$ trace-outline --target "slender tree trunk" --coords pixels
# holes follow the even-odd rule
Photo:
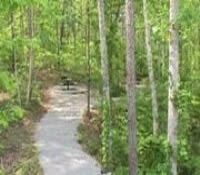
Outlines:
[[[21,102],[21,95],[19,83],[18,74],[17,61],[17,57],[15,45],[13,44],[12,54],[13,62],[13,68],[16,81],[17,89],[17,94],[18,102],[20,106],[22,105]],[[15,26],[14,28],[15,24],[15,20],[13,12],[11,14],[11,32],[13,43],[16,37]]]
[[[24,40],[24,15],[23,17],[24,13],[24,10],[22,6],[20,9],[21,16],[20,14],[20,30],[21,36]],[[25,52],[24,45],[23,43],[22,49],[21,53],[22,51],[22,60],[24,60],[25,56]]]
[[[165,52],[165,48],[166,42],[164,38],[162,38],[160,42],[160,58],[161,56],[160,60],[161,59],[160,63],[161,61],[160,74],[160,79],[162,80],[165,74],[166,70],[165,55],[166,57]],[[163,0],[160,0],[159,7],[160,10],[159,11],[160,16],[163,12],[162,13],[163,4]],[[161,16],[160,22],[160,26],[163,26],[163,19]]]
[[[102,72],[103,84],[103,94],[107,97],[105,98],[110,99],[110,93],[109,76],[109,71],[108,54],[107,48],[106,31],[105,19],[104,12],[104,0],[98,0],[99,19],[99,23],[100,37],[101,59],[101,63],[102,69],[101,67]]]
[[[130,175],[137,175],[138,164],[137,155],[137,145],[136,134],[137,130],[136,113],[136,81],[135,60],[135,48],[136,44],[135,37],[135,16],[134,5],[132,0],[126,0],[126,10],[125,8],[126,14],[126,30],[127,50],[127,83],[128,109],[129,130],[129,157]]]
[[[12,41],[14,42],[14,41],[16,37],[16,35],[14,26],[15,24],[14,25],[15,21],[13,12],[12,11],[10,18],[11,18],[11,33]],[[16,69],[16,50],[14,44],[14,43],[13,43],[12,52],[12,70],[15,75]]]
[[[180,76],[179,73],[179,41],[178,26],[177,22],[179,9],[179,0],[170,0],[170,31],[169,52],[169,85],[168,106],[168,139],[172,147],[171,165],[171,169],[172,175],[177,175],[177,136],[178,116],[178,111],[177,107],[175,103],[175,97],[179,87]]]
[[[57,49],[58,63],[58,69],[60,65],[59,66],[60,62],[59,59],[60,61],[60,26],[58,20],[56,23],[56,28],[57,42]]]
[[[111,120],[111,116],[110,97],[110,85],[109,70],[108,51],[107,46],[106,31],[104,6],[104,0],[98,0],[98,4],[99,20],[100,41],[101,59],[101,69],[103,85],[103,102],[104,106],[106,104],[108,109],[107,109],[109,120],[109,128],[106,129],[109,129],[109,142],[108,159],[110,159],[106,161],[110,161],[112,153],[112,143]]]
[[[32,86],[33,76],[33,72],[34,56],[33,45],[31,44],[29,52],[29,75],[28,84],[27,91],[26,104],[28,105],[31,99]],[[30,7],[28,11],[28,16],[29,32],[29,36],[30,40],[32,40],[34,31],[33,20],[33,7]]]
[[[76,54],[77,48],[77,24],[78,26],[76,19],[76,15],[74,15],[74,21],[72,25],[73,38],[74,42],[74,50],[73,48],[74,54],[74,58],[76,59],[77,52]],[[73,7],[73,3],[72,1],[72,5]]]
[[[152,54],[152,48],[151,39],[150,26],[148,17],[148,13],[147,4],[146,0],[143,0],[143,10],[145,25],[146,44],[147,56],[148,69],[149,79],[151,89],[152,103],[152,107],[153,125],[153,131],[154,135],[157,135],[158,133],[159,124],[158,117],[158,107],[157,98],[156,85],[154,77],[153,67]]]
[[[88,65],[88,97],[87,95],[88,101],[87,99],[88,105],[88,115],[90,115],[90,98],[91,82],[91,63],[90,48],[91,33],[91,29],[90,16],[90,0],[88,0],[88,17],[87,32],[87,49]]]
[[[66,10],[67,2],[66,0],[63,1],[63,5],[62,18],[63,18],[61,24],[60,28],[60,32],[59,43],[60,41],[59,46],[59,55],[60,54],[60,50],[61,51],[62,51],[63,45],[63,40],[65,33],[65,14]],[[61,62],[61,58],[60,57],[62,55],[60,55],[59,56],[58,61],[58,69],[60,69]]]

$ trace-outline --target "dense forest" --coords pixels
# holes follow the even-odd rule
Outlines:
[[[40,121],[38,116],[44,114],[42,103],[47,100],[44,94],[48,88],[61,82],[67,77],[67,81],[79,82],[87,87],[87,108],[84,113],[83,120],[78,128],[79,141],[87,152],[96,158],[101,165],[102,173],[110,173],[117,175],[200,175],[200,79],[200,0],[194,0],[101,0],[0,0],[0,7],[0,140],[0,175],[42,175],[37,152],[32,139],[33,131],[26,133],[27,137],[26,142],[19,140],[25,138],[24,127]],[[90,103],[94,97],[98,103],[92,108]]]

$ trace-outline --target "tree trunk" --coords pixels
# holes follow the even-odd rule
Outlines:
[[[59,21],[57,20],[56,24],[56,28],[57,42],[57,50],[58,64],[58,70],[60,67],[60,43],[61,45],[60,40],[60,28]]]
[[[18,74],[17,62],[17,58],[15,44],[13,43],[12,51],[13,65],[13,69],[16,81],[17,93],[18,102],[20,106],[22,105],[21,102],[21,95],[19,83]],[[12,40],[14,43],[16,36],[15,29],[14,25],[15,27],[15,18],[13,12],[11,14],[11,30]]]
[[[98,0],[98,4],[99,22],[100,40],[101,59],[101,69],[103,85],[103,104],[106,105],[107,110],[106,108],[108,114],[106,114],[109,119],[107,120],[105,120],[105,122],[109,120],[109,128],[105,129],[108,130],[109,130],[109,142],[108,159],[110,159],[106,161],[110,161],[111,160],[112,146],[112,141],[111,122],[111,116],[110,97],[110,85],[109,70],[108,53],[106,35],[106,27],[105,23],[104,6],[104,0]],[[105,126],[107,125],[106,123]]]
[[[136,113],[136,81],[135,60],[135,45],[136,47],[135,38],[135,16],[134,5],[132,1],[133,0],[126,0],[126,10],[125,8],[126,14],[126,30],[127,50],[127,86],[128,106],[128,110],[129,130],[129,157],[130,175],[137,175],[138,164],[137,155],[137,145],[136,134],[137,130]]]
[[[170,0],[170,30],[169,51],[169,84],[168,105],[168,139],[172,147],[171,165],[171,169],[172,175],[177,175],[177,136],[178,116],[178,111],[177,107],[175,103],[175,97],[179,87],[179,80],[180,82],[179,73],[179,38],[177,21],[178,17],[179,5],[179,0]]]
[[[31,97],[32,88],[33,70],[34,54],[32,42],[30,47],[29,54],[29,75],[28,84],[27,91],[26,104],[28,105],[30,101]],[[33,7],[30,7],[28,11],[28,16],[29,32],[29,36],[30,40],[32,40],[34,31],[33,22]]]
[[[22,6],[20,9],[20,14],[21,12],[20,17],[20,28],[21,38],[25,39],[24,38],[24,31],[25,33],[24,26],[24,10]],[[25,48],[23,43],[22,48],[22,52],[21,50],[22,53],[21,60],[24,60],[25,56]]]
[[[12,50],[12,70],[15,75],[16,69],[16,50],[14,45],[14,41],[16,37],[15,28],[14,27],[15,23],[14,25],[15,22],[14,15],[12,11],[10,18],[11,18],[11,35],[13,43]]]
[[[63,39],[65,35],[65,14],[66,10],[67,2],[68,1],[64,0],[63,3],[62,18],[63,18],[60,26],[60,33],[59,40],[59,44],[58,48],[59,46],[59,50],[58,54],[59,52],[58,59],[58,69],[60,69],[61,64],[61,60],[60,56],[61,58],[60,52],[62,52],[63,46]]]
[[[100,37],[101,59],[101,63],[102,69],[101,67],[102,72],[103,84],[103,93],[106,97],[108,99],[110,98],[110,94],[109,77],[109,73],[108,56],[107,46],[106,35],[105,17],[104,14],[104,0],[98,0],[99,19],[99,23]]]
[[[146,45],[147,54],[148,72],[150,85],[151,89],[152,103],[152,107],[153,125],[153,131],[154,135],[157,135],[158,133],[159,124],[158,117],[158,107],[157,98],[156,85],[154,77],[153,67],[152,54],[152,48],[151,39],[150,26],[148,17],[148,13],[147,4],[146,0],[143,0],[143,10],[145,26]]]
[[[91,81],[91,62],[90,51],[90,47],[91,33],[91,29],[90,14],[90,0],[88,0],[88,17],[87,32],[87,49],[88,65],[88,97],[87,95],[88,99],[87,101],[88,103],[88,109],[87,111],[89,116],[90,114],[90,97]]]

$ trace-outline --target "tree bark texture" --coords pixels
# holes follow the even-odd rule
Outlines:
[[[128,106],[128,110],[129,130],[129,159],[130,175],[137,175],[138,164],[137,155],[137,145],[136,134],[137,130],[136,113],[136,75],[135,66],[136,68],[135,61],[135,48],[136,44],[135,35],[135,16],[134,5],[132,0],[126,0],[126,5],[125,9],[126,13],[126,31],[127,51],[127,88]]]
[[[158,114],[158,106],[157,97],[156,86],[153,69],[153,62],[152,49],[151,38],[150,25],[148,17],[147,1],[145,0],[143,0],[143,10],[145,26],[145,35],[147,55],[148,71],[150,85],[151,89],[152,107],[153,125],[153,132],[155,136],[156,134],[157,136],[159,127]]]
[[[29,73],[28,84],[27,91],[26,104],[28,105],[30,101],[31,97],[32,88],[33,74],[33,70],[34,58],[34,54],[33,47],[32,42],[29,50]],[[28,10],[28,19],[29,35],[29,39],[32,40],[33,38],[34,29],[33,22],[33,7],[30,7]]]
[[[179,59],[179,38],[177,21],[178,17],[179,5],[179,0],[170,0],[170,30],[169,51],[169,84],[168,105],[168,140],[172,147],[171,165],[171,169],[172,175],[177,175],[177,136],[178,116],[178,111],[177,107],[175,103],[175,97],[179,87]]]
[[[103,92],[105,97],[109,99],[110,97],[110,93],[109,76],[109,67],[107,46],[106,35],[106,27],[105,23],[104,8],[104,0],[98,0],[99,19],[99,25],[100,37],[100,41],[101,59],[101,68],[102,72],[103,86]]]

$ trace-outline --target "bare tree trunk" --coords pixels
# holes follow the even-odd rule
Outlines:
[[[72,26],[73,35],[74,43],[74,49],[73,47],[74,54],[74,58],[76,58],[77,52],[76,54],[77,46],[77,26],[76,22],[77,24],[76,18],[75,16],[74,22]],[[73,4],[73,3],[72,2],[72,4]]]
[[[151,89],[152,103],[152,107],[153,125],[153,131],[154,135],[157,135],[158,133],[159,124],[158,117],[158,107],[157,98],[156,85],[154,77],[153,67],[152,54],[152,48],[151,39],[150,26],[148,17],[148,13],[147,4],[146,0],[143,0],[143,10],[145,25],[146,44],[147,56],[148,69],[149,79]]]
[[[20,9],[20,14],[21,12],[20,17],[20,30],[21,36],[24,40],[24,15],[23,17],[24,13],[24,10],[22,6]],[[22,51],[22,57],[21,55],[23,61],[25,57],[25,48],[23,43],[22,49],[21,53]]]
[[[59,46],[58,51],[59,49],[58,54],[58,69],[60,69],[61,61],[60,55],[61,57],[60,52],[62,51],[63,47],[63,40],[65,33],[65,20],[64,16],[65,17],[67,2],[66,0],[63,1],[63,5],[62,18],[63,18],[61,24],[60,29],[59,44],[58,48]],[[59,32],[58,33],[59,35]]]
[[[90,13],[90,0],[88,0],[88,17],[87,32],[87,49],[88,65],[88,97],[87,95],[88,101],[87,99],[88,105],[88,109],[87,111],[89,116],[90,114],[90,99],[91,83],[91,63],[90,48],[91,32],[91,28]]]
[[[13,68],[16,81],[17,89],[17,94],[18,102],[20,106],[22,105],[21,100],[21,94],[20,89],[18,76],[17,61],[16,49],[14,43],[13,46],[12,54],[13,62]],[[11,32],[13,43],[16,37],[15,28],[15,26],[14,28],[15,24],[15,20],[13,12],[11,14]]]
[[[108,52],[107,46],[106,31],[104,6],[104,0],[98,0],[98,4],[99,22],[100,40],[101,59],[101,69],[103,84],[103,103],[107,105],[108,111],[106,111],[110,114],[108,114],[109,120],[109,156],[108,154],[109,159],[111,159],[112,149],[112,143],[111,120],[111,116],[110,97],[110,85],[109,71]]]
[[[10,18],[11,20],[11,33],[12,41],[14,42],[14,41],[16,37],[15,28],[14,27],[15,23],[14,25],[15,21],[13,12],[12,11]],[[16,69],[16,50],[14,44],[14,43],[13,43],[12,50],[12,70],[15,75]]]
[[[132,0],[126,0],[126,10],[125,8],[126,14],[126,30],[127,50],[127,83],[128,109],[129,130],[129,157],[130,175],[137,175],[138,164],[137,155],[137,145],[136,134],[137,130],[136,113],[136,81],[135,60],[135,44],[136,46],[135,39],[135,16],[134,5]]]
[[[175,97],[179,87],[180,76],[179,73],[179,38],[177,21],[178,17],[179,9],[179,0],[170,0],[170,29],[169,58],[169,85],[168,106],[168,139],[172,147],[171,165],[171,169],[172,175],[177,175],[177,136],[178,116],[178,111],[177,107],[175,103]]]
[[[31,45],[29,52],[29,75],[28,84],[27,91],[26,104],[28,105],[30,101],[31,97],[32,85],[33,73],[34,55],[33,46]],[[29,32],[29,36],[30,40],[32,40],[34,31],[32,30],[34,30],[33,21],[33,7],[30,7],[28,11],[28,16]]]
[[[106,97],[107,98],[109,99],[110,98],[110,94],[109,77],[108,53],[107,49],[106,32],[105,18],[104,13],[104,0],[98,0],[99,19],[99,23],[100,37],[101,43],[100,41],[101,47],[100,45],[101,51],[101,63],[102,69],[103,87],[103,92]]]
[[[57,20],[56,24],[56,28],[57,42],[57,49],[58,63],[58,69],[60,66],[60,28],[59,21]]]
[[[62,45],[63,44],[63,40],[65,28],[65,21],[63,18],[62,21],[60,31],[60,44]],[[63,9],[62,16],[64,19],[65,13],[66,0],[64,0],[63,3]]]

